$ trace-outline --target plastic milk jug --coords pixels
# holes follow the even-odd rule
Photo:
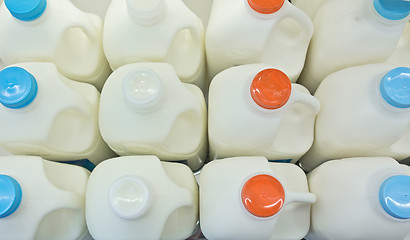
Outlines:
[[[278,163],[270,163],[263,157],[237,157],[215,160],[205,165],[201,172],[200,179],[200,220],[202,232],[207,239],[285,239],[301,239],[308,233],[310,222],[310,206],[316,200],[315,195],[309,193],[306,176],[302,170],[294,164]]]
[[[313,139],[315,117],[319,110],[320,104],[303,86],[291,83],[288,77],[281,71],[262,64],[254,64],[235,67],[225,70],[217,75],[210,84],[208,120],[210,152],[210,159],[240,156],[264,156],[270,160],[280,160],[295,163],[311,146]]]
[[[88,159],[95,164],[114,155],[102,138],[99,132],[98,123],[99,93],[92,85],[69,80],[59,73],[53,63],[23,63],[3,69],[0,73],[0,147],[14,154],[27,155],[37,155],[49,160],[62,161]]]
[[[234,66],[247,64],[260,63],[266,63],[284,72],[290,78],[292,82],[296,81],[303,67],[309,42],[311,38],[313,29],[311,20],[307,15],[286,0],[215,0],[213,4],[210,19],[208,25],[206,37],[206,49],[208,69],[211,78],[223,70]]]
[[[393,53],[386,62],[402,66],[410,67],[410,22],[408,23],[407,23],[399,41],[395,50]]]
[[[171,65],[167,63],[137,63],[124,66],[114,71],[105,84],[101,96],[99,117],[101,134],[110,147],[119,155],[157,155],[161,160],[172,161],[186,160],[188,165],[194,170],[199,169],[203,164],[206,158],[208,145],[207,140],[207,117],[205,99],[200,89],[194,85],[181,82]]]
[[[328,75],[333,72],[352,66],[366,64],[385,62],[394,51],[401,35],[404,27],[409,20],[410,6],[410,1],[400,0],[342,0],[338,1],[329,1],[320,8],[317,12],[314,21],[314,33],[309,48],[304,69],[298,81],[300,83],[309,89],[311,93],[314,93],[320,82]]]
[[[43,160],[42,158],[34,156],[8,156],[6,157],[0,157],[0,230],[1,234],[0,239],[76,239],[80,239],[88,234],[85,218],[85,195],[89,172],[82,167]]]
[[[326,160],[350,157],[364,157],[387,156],[402,160],[410,156],[410,68],[401,67],[385,64],[371,64],[348,68],[329,75],[321,84],[314,96],[321,102],[321,109],[316,119],[315,128],[315,138],[311,149],[300,160],[301,166],[308,172]]]
[[[142,239],[187,239],[195,229],[198,218],[198,187],[192,171],[186,166],[180,163],[161,162],[156,156],[130,156],[111,159],[102,163],[96,167],[90,176],[86,194],[86,216],[88,228],[93,238],[98,239]]]
[[[408,166],[402,165],[390,157],[368,157],[364,158],[352,158],[329,161],[323,164],[308,174],[309,190],[317,196],[317,202],[312,205],[311,220],[311,229],[306,239],[311,240],[360,240],[364,239],[385,240],[402,240],[410,231],[410,178]]]
[[[180,0],[113,0],[107,11],[104,26],[104,51],[113,70],[127,64],[141,62],[166,62],[171,64],[176,71],[181,81],[195,84],[205,91],[205,65],[204,34],[203,25],[200,19]]]
[[[328,1],[329,0],[292,0],[291,3],[303,11],[313,20],[315,15],[317,11],[322,5]]]
[[[5,0],[0,9],[0,57],[6,65],[22,62],[52,62],[56,64],[59,71],[68,78],[93,84],[100,89],[111,71],[103,52],[102,43],[102,21],[98,16],[80,11],[68,0]]]

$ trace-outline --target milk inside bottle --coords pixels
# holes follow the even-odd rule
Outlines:
[[[389,157],[367,157],[363,158],[354,158],[340,159],[327,162],[321,165],[307,175],[310,191],[317,196],[318,201],[312,205],[311,220],[311,228],[306,239],[311,240],[344,239],[348,240],[359,239],[373,239],[377,240],[392,239],[403,239],[410,232],[410,182],[409,167],[401,164]]]
[[[24,62],[52,62],[56,64],[58,70],[67,77],[74,80],[91,83],[100,89],[111,71],[103,52],[102,43],[102,21],[97,15],[86,13],[78,9],[68,0],[6,0],[0,7],[0,57],[5,64],[8,65]]]
[[[287,1],[283,0],[270,0],[266,1],[252,0],[214,0],[206,35],[206,52],[209,75],[211,80],[218,73],[230,67],[247,64],[260,63],[265,63],[284,72],[290,78],[292,82],[296,81],[303,67],[309,42],[311,38],[313,29],[311,20],[307,15]]]
[[[207,153],[207,117],[205,99],[200,89],[194,85],[181,82],[172,66],[167,63],[136,63],[124,66],[114,71],[105,84],[101,96],[99,119],[101,134],[110,147],[119,155],[157,155],[161,160],[170,161],[185,161],[194,170],[199,169],[205,161]]]
[[[205,72],[204,32],[202,21],[180,0],[113,0],[107,11],[104,24],[104,50],[110,65],[114,70],[124,65],[133,63],[146,62],[166,62],[171,64],[176,71],[178,76],[183,82],[191,83],[198,86],[205,92],[206,89]]]
[[[11,153],[25,155],[37,155],[49,160],[62,161],[88,159],[95,164],[115,155],[101,137],[98,126],[99,93],[96,88],[89,84],[77,82],[66,78],[58,72],[55,65],[51,63],[35,62],[31,63],[23,63],[5,68],[0,73],[0,146]]]
[[[330,75],[323,81],[314,95],[322,104],[321,110],[316,118],[315,129],[315,137],[312,147],[299,161],[304,170],[309,171],[328,160],[349,157],[366,157],[388,156],[400,161],[410,156],[410,108],[410,68],[396,66],[384,63],[357,66],[341,70]]]
[[[314,19],[314,31],[306,59],[306,63],[298,82],[308,88],[311,93],[314,93],[321,81],[327,76],[332,73],[345,68],[358,65],[385,62],[394,51],[405,26],[409,20],[410,6],[410,1],[400,0],[332,0],[324,4],[318,11]]]
[[[85,218],[85,194],[89,172],[83,168],[66,164],[47,161],[39,157],[31,156],[4,156],[0,158],[0,223],[1,239],[81,239],[88,234]]]
[[[313,141],[313,131],[315,117],[319,110],[320,104],[304,87],[298,84],[292,84],[285,73],[266,64],[253,64],[230,68],[218,74],[211,82],[209,96],[209,114],[208,119],[209,127],[210,159],[240,156],[264,156],[270,160],[280,160],[294,163],[309,149]]]
[[[315,202],[315,195],[309,193],[306,177],[303,171],[294,164],[284,163],[270,163],[263,157],[235,157],[215,160],[205,165],[201,172],[200,179],[200,220],[202,232],[207,239],[301,239],[308,233],[310,218],[310,205]]]
[[[183,164],[177,163],[163,162],[154,156],[126,156],[112,159],[105,161],[96,167],[90,176],[87,188],[86,203],[86,217],[89,230],[94,239],[187,239],[195,229],[198,219],[198,187],[192,171]]]

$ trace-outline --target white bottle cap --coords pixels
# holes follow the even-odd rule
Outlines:
[[[109,191],[109,203],[111,207],[116,215],[122,218],[129,219],[133,219],[138,218],[145,214],[151,206],[151,195],[149,190],[145,182],[141,179],[137,177],[133,176],[127,176],[119,179],[112,184]]]
[[[136,68],[127,74],[124,79],[122,84],[122,88],[123,94],[126,100],[133,109],[137,110],[149,110],[153,109],[160,99],[162,95],[162,86],[160,78],[155,72],[147,68]]]

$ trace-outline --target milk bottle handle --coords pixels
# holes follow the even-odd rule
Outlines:
[[[312,204],[316,202],[316,197],[314,194],[307,192],[300,192],[286,191],[285,205],[286,205],[292,202],[299,202],[303,203]]]
[[[61,209],[64,209],[77,210],[85,207],[84,197],[77,193],[68,192],[63,190],[58,189],[58,193],[54,194],[55,197],[54,197],[52,202],[49,202],[45,203],[48,208],[48,212],[50,212]]]
[[[302,34],[298,35],[302,37],[306,36],[310,39],[313,33],[313,24],[311,19],[303,11],[296,7],[294,5],[287,1],[285,1],[283,6],[282,7],[281,12],[282,10],[281,15],[278,16],[279,20],[280,21],[288,17],[293,19],[300,24],[300,29]]]
[[[291,105],[296,103],[300,103],[304,104],[312,109],[315,114],[316,114],[319,112],[320,108],[320,102],[313,96],[307,93],[304,93],[296,90],[292,90],[289,100],[288,104]]]
[[[410,149],[408,145],[408,143],[410,139],[410,123],[409,123],[406,129],[399,139],[399,140],[395,142],[391,145],[388,148],[388,152],[392,154],[408,155],[410,154]]]
[[[61,11],[61,12],[57,13],[60,20],[57,24],[61,24],[61,26],[63,26],[63,32],[72,28],[76,28],[76,27],[80,28],[91,42],[98,42],[98,30],[96,26],[94,24],[89,16],[89,14],[81,11],[81,10],[76,9],[65,13]],[[64,25],[61,23],[67,23]]]

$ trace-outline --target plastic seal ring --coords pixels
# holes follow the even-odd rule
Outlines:
[[[15,212],[19,206],[22,198],[22,191],[19,183],[13,178],[9,176],[5,175],[0,175],[0,218],[3,218],[8,216]]]
[[[257,74],[254,78],[251,84],[250,88],[252,99],[260,106],[267,109],[277,109],[281,107],[287,103],[290,97],[291,91],[291,83],[287,75],[281,71],[276,69],[265,69]]]
[[[34,77],[28,72],[24,69],[19,67],[9,67],[0,71],[0,103],[5,106],[9,108],[19,109],[24,107],[30,104],[35,98],[37,94],[38,88],[37,83]]]
[[[46,8],[47,2],[47,0],[27,0],[23,1],[19,0],[4,0],[4,2],[7,8],[10,12],[12,16],[20,20],[25,21],[31,21],[36,19],[40,17],[44,12]]]

